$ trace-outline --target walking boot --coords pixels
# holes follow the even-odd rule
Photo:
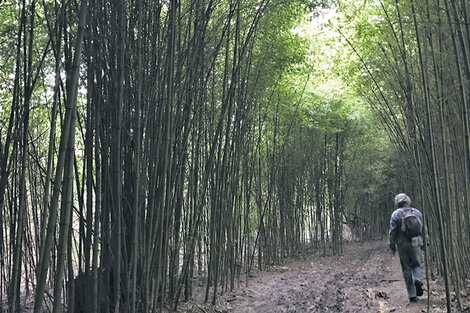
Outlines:
[[[416,292],[417,296],[422,296],[423,294],[423,287],[422,289],[423,283],[421,281],[417,280],[414,283],[416,288]]]

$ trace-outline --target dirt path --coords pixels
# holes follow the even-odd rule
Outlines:
[[[292,261],[283,266],[273,267],[266,271],[257,273],[251,278],[247,287],[242,287],[231,293],[227,293],[219,298],[215,307],[210,311],[227,313],[232,312],[359,312],[426,312],[427,304],[426,298],[427,292],[417,303],[409,303],[401,273],[398,256],[392,256],[384,242],[348,245],[343,256],[333,256],[327,257],[309,256],[300,261]],[[445,303],[440,294],[436,292],[431,303],[431,312],[445,312]],[[199,306],[200,312],[208,310]]]

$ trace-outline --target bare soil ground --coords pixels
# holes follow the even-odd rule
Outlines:
[[[416,302],[410,303],[407,296],[398,256],[393,256],[384,241],[377,242],[357,243],[346,244],[344,254],[340,256],[329,256],[307,255],[298,260],[293,260],[281,266],[274,266],[264,271],[254,273],[247,286],[243,284],[240,288],[219,297],[215,306],[205,304],[199,299],[182,304],[178,311],[183,312],[216,312],[220,313],[243,312],[358,312],[428,312],[427,299],[430,295],[429,312],[446,312],[444,287],[436,281],[430,281],[431,291],[425,290],[424,295]],[[463,299],[468,311],[469,298],[466,294]]]

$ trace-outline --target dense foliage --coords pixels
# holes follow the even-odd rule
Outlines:
[[[352,82],[381,119],[385,126],[395,148],[396,175],[399,180],[401,190],[407,190],[414,200],[414,205],[424,212],[431,244],[426,256],[429,273],[433,275],[435,270],[445,278],[447,297],[447,311],[451,312],[451,294],[455,295],[458,308],[462,308],[461,298],[468,277],[470,262],[469,251],[470,218],[469,195],[469,164],[470,160],[468,98],[470,71],[469,64],[469,7],[466,1],[447,0],[429,1],[406,0],[402,1],[369,1],[351,4],[346,2],[340,3],[336,28],[344,41],[351,49],[350,58],[356,60],[351,64]]]
[[[412,1],[383,3],[375,1],[338,3],[332,9],[319,2],[300,0],[191,0],[63,2],[25,0],[0,2],[0,200],[0,300],[7,299],[10,312],[17,312],[33,291],[35,312],[52,303],[53,311],[86,312],[151,312],[178,305],[179,300],[192,298],[197,281],[204,280],[205,300],[214,303],[219,293],[235,288],[254,268],[261,269],[307,250],[323,253],[341,253],[345,239],[378,238],[386,234],[394,194],[405,190],[425,213],[433,242],[428,259],[442,268],[445,278],[451,274],[456,291],[465,278],[456,275],[469,264],[463,253],[454,248],[454,243],[468,244],[468,170],[467,128],[465,50],[468,31],[462,25],[460,38],[448,37],[459,24],[443,23],[458,7],[438,10],[433,3],[413,10]],[[451,265],[445,257],[454,255]]]

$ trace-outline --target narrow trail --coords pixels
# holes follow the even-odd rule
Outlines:
[[[313,255],[305,256],[303,260],[291,261],[282,266],[274,266],[265,271],[255,273],[249,282],[247,287],[242,286],[233,292],[227,293],[220,297],[214,307],[193,306],[188,312],[206,312],[210,311],[222,313],[241,312],[410,312],[426,312],[427,304],[427,290],[417,303],[409,303],[401,273],[398,256],[392,256],[385,243],[381,242],[356,243],[345,245],[345,250],[343,256],[330,256],[324,257]],[[430,312],[445,312],[445,301],[441,292],[432,291]]]

